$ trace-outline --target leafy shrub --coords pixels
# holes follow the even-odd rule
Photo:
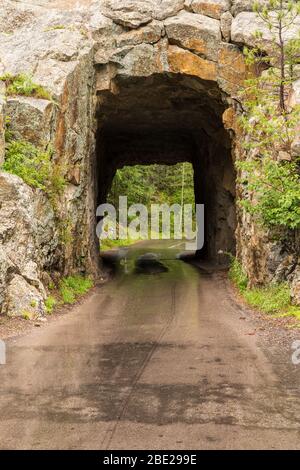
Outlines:
[[[262,23],[271,33],[268,56],[266,52],[266,44],[262,32],[258,30],[254,36],[255,47],[244,48],[245,61],[252,73],[248,75],[245,85],[240,93],[244,111],[239,121],[246,137],[243,142],[243,146],[247,152],[247,161],[237,162],[237,166],[241,174],[240,180],[244,187],[241,204],[248,212],[254,214],[267,227],[274,229],[281,228],[294,229],[300,227],[300,186],[299,163],[296,157],[293,162],[293,142],[297,135],[300,116],[300,106],[290,106],[287,99],[290,93],[293,82],[299,78],[299,58],[300,36],[292,40],[282,33],[295,25],[299,12],[299,2],[284,2],[280,0],[269,0],[265,2],[255,2],[254,10]]]
[[[296,162],[279,162],[275,161],[271,158],[266,157],[261,159],[237,163],[238,168],[242,169],[242,176],[240,180],[247,188],[247,190],[254,192],[256,198],[242,200],[241,204],[248,212],[258,216],[259,220],[267,227],[285,227],[291,229],[300,228],[300,177]]]
[[[25,141],[18,141],[16,140],[8,142],[6,149],[5,160],[3,166],[2,165],[3,170],[21,177],[25,183],[34,188],[42,189],[50,196],[55,197],[63,191],[65,184],[65,180],[61,172],[61,168],[51,162],[51,152],[42,150],[30,143]]]
[[[9,95],[21,95],[50,100],[52,99],[51,94],[44,88],[40,85],[34,83],[31,77],[25,74],[12,75],[10,74],[6,74],[2,76],[1,75],[0,80],[6,82],[6,93]]]
[[[6,150],[5,161],[3,165],[3,169],[8,172],[16,175],[22,178],[29,186],[41,189],[46,190],[47,184],[51,170],[51,161],[50,163],[51,156],[48,152],[42,151],[29,142],[23,141],[12,141],[7,144]]]

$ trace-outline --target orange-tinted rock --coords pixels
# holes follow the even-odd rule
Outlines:
[[[241,89],[247,76],[247,72],[248,72],[244,57],[243,55],[237,47],[231,44],[227,44],[223,43],[220,47],[218,53],[218,80],[221,87],[226,93],[231,94],[235,94]]]
[[[182,49],[176,46],[170,46],[168,52],[168,57],[169,67],[171,72],[184,74],[194,76],[204,80],[209,80],[216,81],[216,65],[214,62],[206,60],[188,51]]]
[[[216,19],[220,19],[221,14],[229,10],[230,6],[230,2],[227,0],[194,0],[192,3],[191,7],[194,12],[197,13],[203,14]]]
[[[217,60],[218,45],[221,41],[221,37],[220,22],[215,19],[202,15],[190,13],[183,11],[176,16],[168,19],[165,22],[166,33],[170,43],[175,44],[180,47],[189,49],[203,55],[209,60]]]

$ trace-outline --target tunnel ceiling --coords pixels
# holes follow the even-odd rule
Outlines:
[[[208,140],[217,139],[225,145],[228,140],[228,136],[223,127],[221,117],[225,107],[222,101],[221,93],[216,83],[178,74],[158,74],[147,78],[125,77],[119,76],[115,82],[116,94],[104,92],[98,95],[99,104],[98,119],[100,131],[104,138],[112,160],[120,167],[124,164],[147,163],[174,163],[182,161],[192,161],[195,153],[194,146],[196,141],[201,140],[204,148]]]

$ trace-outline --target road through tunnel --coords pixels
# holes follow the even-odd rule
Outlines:
[[[95,183],[98,204],[104,203],[117,170],[125,165],[174,164],[182,162],[190,162],[194,169],[194,181],[195,203],[205,204],[205,244],[199,255],[213,260],[220,259],[218,255],[219,250],[235,252],[235,174],[232,160],[230,136],[223,126],[222,115],[226,107],[223,103],[220,91],[216,82],[197,79],[193,77],[169,73],[153,75],[149,77],[136,77],[118,76],[114,84],[114,93],[108,92],[98,94],[98,109],[97,118],[99,125],[97,137]]]

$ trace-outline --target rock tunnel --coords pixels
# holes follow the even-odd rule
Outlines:
[[[148,77],[118,77],[114,83],[117,93],[99,93],[98,98],[98,107],[97,118],[98,124],[95,172],[98,204],[105,202],[116,170],[125,165],[146,164],[174,164],[187,161],[193,165],[194,178],[195,203],[205,204],[205,246],[198,255],[213,260],[223,260],[218,254],[220,250],[234,253],[236,220],[235,211],[235,175],[231,152],[231,140],[228,132],[224,129],[222,118],[225,109],[218,86],[215,82],[178,74],[165,73],[152,75]]]
[[[205,204],[205,245],[201,255],[219,261],[218,250],[237,252],[251,279],[261,283],[268,275],[269,252],[263,235],[258,236],[252,221],[242,217],[240,209],[236,211],[235,199],[241,188],[236,181],[233,161],[242,156],[237,119],[240,110],[238,93],[248,73],[242,52],[243,45],[251,45],[251,33],[257,30],[254,14],[244,6],[245,1],[155,0],[121,2],[117,0],[86,0],[53,2],[36,0],[18,2],[7,0],[0,15],[0,25],[3,32],[0,45],[0,74],[29,74],[36,83],[50,92],[51,100],[22,96],[9,96],[3,101],[1,97],[6,91],[0,88],[0,165],[5,156],[5,122],[8,117],[13,135],[39,147],[53,150],[53,164],[63,171],[65,187],[57,202],[55,211],[43,194],[28,187],[15,177],[1,172],[0,211],[2,220],[9,220],[11,225],[0,251],[0,312],[20,314],[20,304],[31,311],[31,298],[35,299],[42,312],[49,282],[75,272],[98,276],[101,272],[99,241],[96,237],[96,206],[105,201],[116,170],[124,165],[145,164],[175,164],[179,162],[191,162],[194,169],[195,202]],[[25,234],[20,243],[20,233]]]

